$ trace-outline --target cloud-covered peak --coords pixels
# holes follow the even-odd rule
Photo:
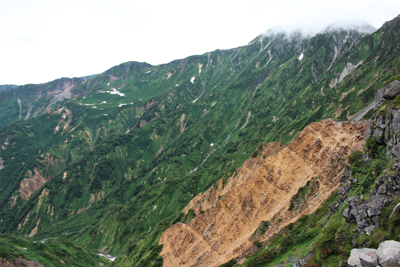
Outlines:
[[[367,22],[363,21],[342,20],[334,23],[327,24],[309,25],[294,24],[292,25],[285,25],[273,27],[267,30],[261,34],[262,37],[282,35],[281,34],[288,36],[290,38],[296,36],[308,37],[312,37],[319,33],[331,32],[338,30],[354,30],[361,33],[373,33],[376,29]]]
[[[368,22],[359,20],[360,21],[350,21],[352,20],[345,21],[341,20],[343,21],[338,21],[334,23],[332,23],[325,27],[321,32],[329,32],[339,30],[346,30],[346,31],[350,30],[354,30],[361,33],[369,33],[367,34],[373,33],[376,29],[371,25]]]

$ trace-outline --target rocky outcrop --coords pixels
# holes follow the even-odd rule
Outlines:
[[[392,202],[400,189],[400,178],[399,174],[400,168],[400,158],[396,158],[394,164],[380,176],[373,189],[369,192],[368,197],[364,196],[355,196],[348,198],[348,207],[345,208],[343,215],[347,222],[357,222],[357,232],[370,235],[375,228],[379,226],[379,217],[383,208]],[[393,105],[393,100],[400,92],[400,81],[396,80],[380,89],[375,93],[375,101],[379,104],[375,107],[373,115],[367,130],[366,139],[370,137],[374,137],[378,143],[387,146],[387,156],[392,157],[396,157],[400,155],[400,145],[398,133],[400,133],[400,106]],[[353,184],[357,184],[359,178],[355,177],[351,177],[351,173],[347,171],[341,178],[342,185],[339,192],[341,196],[338,201],[340,205],[343,203]],[[367,154],[364,154],[364,161],[370,160]]]
[[[400,242],[392,241],[385,241],[380,243],[378,249],[372,249],[368,248],[360,249],[353,249],[350,256],[348,260],[348,265],[352,267],[359,266],[366,267],[373,267],[377,266],[388,267],[396,267],[400,266]]]
[[[379,226],[379,216],[382,210],[387,204],[392,203],[393,198],[397,195],[400,188],[400,182],[397,178],[397,172],[391,172],[390,175],[380,175],[378,182],[375,184],[375,188],[370,191],[369,195],[369,201],[366,201],[364,196],[355,196],[348,198],[348,207],[345,208],[343,215],[347,222],[357,222],[357,229],[359,233],[365,233],[370,235],[375,228]],[[357,183],[357,176],[350,180],[348,175],[347,180],[342,177],[347,185],[343,188],[350,188],[353,183]],[[395,169],[400,170],[400,158],[396,158],[395,163],[392,168]]]
[[[162,235],[160,242],[163,246],[162,253],[164,266],[217,266],[236,257],[242,258],[252,253],[255,246],[250,240],[252,235],[257,229],[262,221],[267,221],[278,218],[259,239],[267,240],[281,228],[297,220],[300,216],[314,212],[322,202],[326,200],[334,190],[338,190],[340,177],[344,167],[344,162],[353,150],[361,149],[364,144],[364,135],[367,126],[366,122],[352,123],[348,122],[344,123],[332,120],[325,120],[319,123],[312,123],[296,136],[290,144],[285,147],[278,143],[264,145],[262,151],[257,157],[248,159],[239,171],[226,181],[222,180],[204,194],[198,195],[188,206],[184,211],[194,210],[197,215],[189,224],[178,223],[166,230]],[[311,180],[318,184],[315,191],[308,194],[307,199],[304,203],[295,209],[289,210],[292,197]]]
[[[17,259],[14,261],[12,261],[10,262],[5,259],[0,258],[0,267],[45,267],[36,261],[28,261],[24,259]]]
[[[353,249],[348,260],[348,265],[353,266],[377,266],[378,262],[377,258],[376,251],[375,249],[364,248],[362,249]]]
[[[383,144],[383,143],[387,144],[388,148],[394,156],[400,155],[400,147],[395,145],[399,145],[400,118],[400,106],[396,105],[393,105],[395,96],[400,93],[400,81],[395,80],[377,91],[375,94],[375,101],[377,104],[374,109],[374,114],[370,121],[370,126],[367,131],[366,136],[367,140],[370,136],[374,136],[379,143]]]
[[[395,267],[400,266],[400,242],[392,241],[387,241],[380,243],[380,244],[376,252],[378,260],[381,266],[386,267]]]

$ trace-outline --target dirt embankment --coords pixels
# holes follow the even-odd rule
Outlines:
[[[49,179],[42,175],[42,173],[35,168],[33,172],[29,169],[27,173],[29,177],[22,180],[20,184],[20,188],[19,190],[21,197],[25,200],[27,200],[30,196],[32,194],[38,189]]]
[[[164,259],[164,266],[217,266],[236,257],[244,256],[253,250],[255,245],[249,240],[262,221],[267,221],[279,217],[276,224],[272,224],[263,236],[259,236],[260,240],[267,240],[279,229],[296,220],[302,215],[314,212],[318,207],[339,185],[339,178],[342,172],[346,158],[352,151],[363,148],[367,122],[354,123],[325,120],[319,123],[312,123],[296,136],[287,147],[279,143],[264,144],[262,154],[254,158],[249,158],[243,165],[239,172],[226,181],[221,180],[206,192],[195,197],[183,211],[193,209],[197,215],[189,224],[177,223],[163,233],[160,242],[164,246],[161,254]],[[292,211],[288,210],[292,196],[296,194],[299,188],[303,187],[314,177],[318,177],[318,189],[314,191],[312,195],[307,196],[307,202]]]

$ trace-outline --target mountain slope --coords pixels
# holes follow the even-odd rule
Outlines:
[[[24,85],[16,87],[11,90],[0,91],[0,127],[3,127],[20,120],[26,120],[31,117],[35,117],[40,116],[49,105],[54,104],[66,98],[70,99],[73,95],[72,91],[81,85],[84,80],[79,78],[69,79],[71,78],[63,78],[47,83],[35,85],[33,84]]]
[[[311,38],[295,33],[290,36],[284,33],[260,35],[246,46],[228,50],[219,50],[157,66],[136,62],[128,62],[112,68],[84,82],[75,80],[70,99],[57,99],[49,94],[40,96],[44,104],[37,109],[36,117],[0,128],[1,159],[0,182],[6,186],[0,190],[0,231],[32,236],[38,240],[68,233],[67,237],[87,248],[120,256],[117,264],[131,264],[156,259],[160,249],[157,245],[161,233],[173,223],[185,219],[179,214],[194,196],[205,191],[223,176],[233,172],[249,157],[260,142],[279,141],[289,144],[297,132],[312,122],[327,118],[349,119],[373,101],[375,91],[387,79],[399,72],[398,46],[398,17],[373,34],[341,29],[325,31]],[[11,104],[28,92],[27,87],[17,87],[20,91],[6,90],[14,93],[9,99]],[[12,116],[14,121],[25,113],[15,109]]]
[[[325,120],[319,123],[312,123],[296,136],[288,146],[279,151],[268,151],[268,145],[264,145],[259,157],[248,159],[238,173],[228,178],[227,182],[220,181],[218,191],[213,187],[208,190],[205,195],[213,195],[214,200],[207,209],[201,207],[208,198],[196,197],[185,210],[193,207],[197,216],[188,224],[177,223],[162,234],[160,242],[163,246],[162,254],[164,261],[163,266],[217,266],[250,250],[253,244],[249,240],[262,221],[269,221],[273,217],[279,220],[264,233],[264,238],[270,236],[279,229],[297,220],[301,216],[315,211],[339,186],[339,179],[343,170],[345,161],[350,153],[364,146],[364,138],[367,123],[363,122],[355,124]],[[289,208],[291,199],[299,190],[311,181],[315,189],[305,205],[292,211]],[[197,203],[200,207],[194,208]]]

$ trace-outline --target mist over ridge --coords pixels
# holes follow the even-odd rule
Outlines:
[[[330,32],[337,30],[344,30],[346,31],[351,30],[355,30],[361,33],[365,33],[369,34],[373,33],[376,29],[371,24],[364,20],[340,20],[327,24],[319,24],[315,23],[311,24],[300,23],[283,25],[272,27],[263,32],[259,37],[272,36],[283,33],[290,37],[290,36],[299,35],[310,38],[314,36],[319,33],[323,33]]]

